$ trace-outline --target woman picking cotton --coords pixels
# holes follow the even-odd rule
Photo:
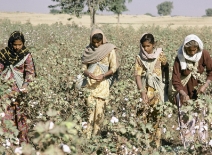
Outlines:
[[[174,63],[172,77],[172,90],[170,90],[170,100],[175,102],[179,109],[180,120],[179,122],[181,129],[186,129],[182,131],[182,136],[183,142],[185,147],[189,145],[194,139],[195,127],[197,123],[201,126],[203,120],[197,119],[200,117],[195,114],[193,115],[192,119],[186,120],[182,120],[183,116],[185,113],[184,108],[186,108],[186,104],[188,104],[187,100],[196,100],[199,94],[205,93],[206,90],[210,83],[212,79],[212,60],[208,52],[203,49],[203,43],[198,36],[193,34],[186,36],[184,40],[183,45],[179,48],[177,56]],[[199,79],[204,72],[206,68],[207,78],[205,84],[201,85]],[[204,130],[199,132],[200,137],[201,141],[205,141],[207,133]],[[200,87],[197,91],[196,87]]]
[[[150,140],[154,139],[157,146],[158,147],[160,146],[161,132],[160,125],[159,127],[160,122],[160,118],[159,117],[158,112],[155,107],[159,102],[163,102],[166,101],[164,92],[165,84],[164,85],[162,75],[166,75],[165,78],[165,82],[169,82],[168,71],[168,64],[167,59],[162,50],[162,48],[155,48],[156,44],[153,35],[149,33],[144,33],[146,34],[143,34],[140,40],[140,51],[139,55],[136,56],[135,69],[135,74],[136,82],[137,86],[141,93],[142,102],[147,105],[153,107],[154,111],[148,111],[146,115],[144,110],[143,115],[143,117],[145,117],[146,124],[148,122],[152,122],[154,126],[154,132],[151,136]],[[162,73],[165,71],[165,74]]]
[[[95,135],[99,133],[100,131],[100,126],[103,120],[105,106],[107,105],[109,94],[110,81],[109,77],[115,73],[118,67],[118,64],[116,52],[116,46],[108,42],[103,32],[99,29],[95,29],[91,32],[90,39],[90,43],[86,48],[82,56],[82,67],[84,74],[84,75],[88,77],[88,81],[87,88],[89,91],[89,95],[87,99],[87,103],[89,116],[88,121],[89,122],[87,130],[87,137],[90,139],[91,135]]]
[[[29,142],[27,134],[28,130],[26,122],[26,117],[21,110],[22,108],[20,105],[20,99],[16,97],[21,93],[27,93],[28,91],[27,87],[28,87],[29,82],[31,82],[35,76],[35,70],[33,61],[32,56],[29,51],[25,46],[25,41],[24,36],[21,32],[17,31],[14,31],[10,36],[8,42],[8,46],[0,51],[0,69],[1,79],[6,82],[11,81],[12,82],[11,87],[8,93],[2,96],[1,102],[2,102],[6,99],[12,100],[11,101],[10,105],[7,105],[5,111],[5,115],[2,119],[2,125],[5,131],[5,132],[9,132],[7,128],[4,128],[4,124],[9,120],[13,121],[15,126],[16,126],[19,131],[19,132],[18,136],[20,144],[22,142]]]

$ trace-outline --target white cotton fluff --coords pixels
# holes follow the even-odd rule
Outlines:
[[[123,112],[122,117],[126,117],[126,113],[124,113]]]
[[[166,133],[167,129],[165,128],[163,128],[163,133]]]
[[[50,122],[49,126],[49,130],[53,129],[54,127],[54,123],[52,122]]]
[[[7,139],[6,138],[6,143],[2,145],[7,148],[11,146],[11,144],[9,140]]]
[[[195,125],[195,129],[199,129],[199,128],[198,124],[196,127]]]
[[[77,74],[77,79],[83,78],[82,77],[82,75],[80,73],[78,76]]]
[[[21,92],[27,90],[25,88],[21,88],[20,90]]]
[[[178,128],[177,126],[176,130],[180,130],[179,126]]]
[[[202,127],[207,131],[208,130],[208,126],[206,125]]]
[[[171,112],[169,115],[168,113],[168,118],[171,118],[172,116]]]
[[[113,116],[110,121],[112,123],[118,123],[119,120],[117,120],[119,119]]]
[[[20,142],[18,138],[16,138],[14,144],[19,145]]]
[[[0,113],[0,116],[3,117],[5,116],[5,113]]]
[[[212,140],[211,141],[210,139],[209,144],[212,148]]]
[[[82,122],[82,128],[85,129],[87,128],[87,122]]]
[[[63,152],[67,153],[71,153],[71,151],[68,145],[62,144],[62,148]]]
[[[18,155],[22,154],[22,147],[19,147],[15,149],[14,152],[16,155]]]

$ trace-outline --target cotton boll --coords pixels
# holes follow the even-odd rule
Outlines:
[[[5,116],[5,113],[0,113],[0,116],[3,117]]]
[[[4,147],[9,148],[11,145],[10,141],[7,139],[6,138],[6,143],[3,144]]]
[[[118,123],[119,120],[117,120],[119,119],[113,116],[110,121],[112,123]]]
[[[81,79],[82,77],[82,75],[80,73],[78,76],[77,74],[77,79]]]
[[[21,91],[21,92],[26,90],[27,89],[23,88],[19,90]]]
[[[87,128],[87,122],[82,122],[82,128],[85,129]]]
[[[7,138],[6,143],[7,146],[11,146],[11,144],[9,140]]]
[[[163,129],[163,133],[166,133],[166,130],[168,129],[164,128]]]
[[[52,122],[50,122],[49,126],[49,130],[53,129],[54,127],[54,123]]]
[[[67,153],[71,153],[71,151],[68,145],[62,144],[62,148],[63,152]]]
[[[169,115],[168,113],[168,118],[171,118],[172,116],[171,112]]]
[[[202,127],[207,131],[208,130],[208,126],[206,125]]]
[[[212,140],[211,141],[210,139],[209,144],[212,148]]]
[[[19,145],[20,142],[18,138],[16,138],[14,144]]]
[[[113,124],[115,121],[112,119],[109,121]]]
[[[195,129],[199,129],[199,128],[198,124],[196,127],[195,125]]]
[[[179,126],[178,128],[177,126],[176,130],[180,130]]]
[[[16,155],[21,155],[22,153],[22,147],[19,147],[15,149],[14,152]]]
[[[123,112],[122,117],[126,117],[126,113],[124,113]]]

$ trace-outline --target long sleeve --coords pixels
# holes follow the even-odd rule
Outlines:
[[[115,73],[117,69],[117,62],[115,50],[113,50],[110,52],[109,59],[109,63],[110,71],[111,69],[113,73]]]
[[[181,69],[180,65],[179,60],[176,56],[174,63],[172,75],[172,83],[174,87],[177,91],[182,90],[183,90],[183,86],[181,82],[181,77],[180,79],[181,75],[181,71],[180,73]]]
[[[0,64],[0,75],[2,73],[4,69],[4,66],[1,62]]]
[[[32,57],[32,56],[30,53],[24,64],[24,68],[25,76],[24,81],[27,82],[31,82],[32,80],[35,76],[35,68],[34,63]]]
[[[207,80],[212,80],[212,60],[208,52],[207,51],[203,51],[203,61],[204,59],[203,66],[207,67],[206,68],[207,76]]]

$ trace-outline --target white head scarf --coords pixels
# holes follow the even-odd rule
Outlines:
[[[185,37],[183,45],[182,45],[178,51],[178,58],[180,62],[181,68],[183,70],[185,70],[187,66],[186,61],[187,60],[194,62],[198,62],[200,59],[202,55],[203,47],[203,43],[198,36],[194,35],[195,34],[191,34]],[[184,52],[184,47],[186,43],[191,42],[189,41],[193,40],[197,42],[199,46],[199,49],[201,50],[197,51],[197,53],[193,56],[191,56],[187,55],[185,51]]]

